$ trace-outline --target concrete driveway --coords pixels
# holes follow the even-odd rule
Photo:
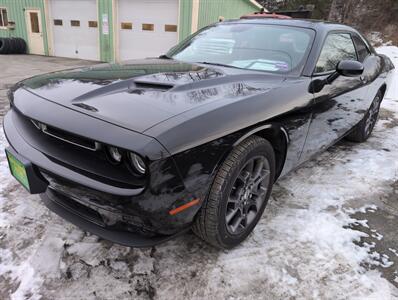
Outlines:
[[[4,153],[0,151],[0,299],[244,299],[345,299],[349,298],[398,299],[398,99],[387,99],[382,103],[381,117],[371,138],[364,144],[341,142],[277,183],[264,216],[251,236],[242,245],[231,251],[217,251],[190,234],[148,250],[138,250],[115,245],[84,232],[50,212],[41,204],[38,196],[29,195],[9,174]],[[6,92],[11,85],[24,78],[41,73],[90,64],[85,61],[35,56],[0,56],[0,123],[8,107]],[[1,149],[7,145],[2,132],[0,138]]]

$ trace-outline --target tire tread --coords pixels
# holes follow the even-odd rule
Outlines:
[[[196,217],[192,228],[194,233],[202,239],[214,246],[219,248],[223,248],[225,247],[218,237],[218,232],[217,228],[218,224],[218,212],[220,199],[220,195],[223,194],[223,187],[225,187],[225,183],[228,179],[228,177],[235,166],[237,166],[244,155],[259,145],[263,145],[265,144],[273,151],[271,144],[266,140],[257,136],[251,136],[236,146],[221,165],[216,175],[207,198],[204,202],[201,209]]]
[[[368,136],[365,131],[366,124],[366,120],[368,116],[369,112],[367,112],[363,118],[352,130],[345,138],[349,141],[357,143],[361,143],[366,141],[370,136],[373,130],[373,127]],[[381,97],[380,102],[381,103],[383,95],[381,91],[379,90],[376,95],[373,101],[375,101],[377,97]]]

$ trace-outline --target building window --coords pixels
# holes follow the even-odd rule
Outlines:
[[[121,29],[131,30],[132,28],[132,23],[130,22],[122,22],[121,25]]]
[[[62,26],[63,25],[63,21],[60,19],[54,19],[54,25],[57,26]]]
[[[74,27],[80,27],[80,21],[78,20],[71,20],[71,26]]]
[[[39,18],[38,13],[36,12],[30,12],[29,15],[30,16],[31,30],[32,33],[40,33]]]
[[[97,28],[98,26],[98,22],[96,21],[88,21],[88,26],[91,28]]]
[[[0,27],[6,27],[8,24],[7,9],[3,8],[0,8]]]
[[[142,24],[142,30],[147,31],[154,31],[154,24]]]
[[[165,25],[165,31],[168,32],[177,32],[177,25]]]

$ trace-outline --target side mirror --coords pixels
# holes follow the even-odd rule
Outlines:
[[[354,77],[362,75],[363,71],[364,71],[364,67],[362,63],[358,61],[347,60],[343,60],[338,63],[338,64],[336,68],[336,71],[339,75],[349,77]]]
[[[317,93],[321,91],[325,85],[331,84],[334,81],[340,76],[350,77],[354,77],[362,75],[364,68],[363,64],[361,62],[349,60],[341,60],[336,67],[336,71],[331,74],[325,79],[316,79],[311,82],[309,88],[309,93]]]

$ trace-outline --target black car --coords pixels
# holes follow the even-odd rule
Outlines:
[[[10,146],[6,150],[11,172],[31,193],[38,193],[50,209],[82,228],[114,242],[135,247],[148,247],[169,239],[190,229],[203,239],[216,247],[231,248],[244,240],[257,224],[269,199],[273,183],[282,176],[343,138],[358,142],[366,141],[376,122],[381,102],[388,86],[393,66],[388,58],[378,54],[360,33],[350,27],[331,23],[300,20],[254,18],[221,22],[202,29],[159,58],[129,61],[119,64],[106,64],[37,76],[20,82],[10,92],[11,108],[4,120],[4,130]]]

